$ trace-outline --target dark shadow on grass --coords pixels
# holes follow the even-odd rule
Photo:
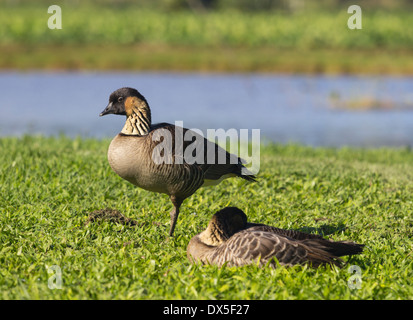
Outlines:
[[[355,265],[359,267],[363,270],[365,270],[371,265],[372,265],[371,261],[368,260],[364,258],[359,255],[349,255],[347,259],[344,268],[346,267],[348,268],[353,265]],[[365,247],[363,251],[362,255],[366,249]]]
[[[316,227],[310,227],[306,226],[302,227],[297,230],[298,231],[306,233],[316,234],[324,237],[339,232],[346,230],[348,227],[342,223],[340,223],[336,225],[324,224],[319,227],[315,228]]]
[[[144,222],[139,222],[123,215],[119,210],[108,208],[97,210],[90,213],[89,214],[88,218],[83,225],[88,225],[89,223],[93,223],[105,221],[109,222],[128,226],[133,227],[138,226],[140,228],[148,224]],[[160,226],[160,223],[154,222],[153,221],[152,225]]]

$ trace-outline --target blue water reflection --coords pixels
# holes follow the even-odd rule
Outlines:
[[[97,115],[106,107],[109,94],[118,87],[129,86],[137,88],[148,100],[152,110],[153,122],[166,122],[183,121],[185,127],[205,130],[211,128],[260,129],[262,137],[281,143],[295,142],[315,146],[413,146],[413,77],[293,75],[168,73],[52,73],[34,72],[26,73],[2,72],[0,76],[0,136],[31,134],[55,135],[61,133],[71,136],[102,137],[111,137],[121,130],[125,118],[111,115],[101,118]]]

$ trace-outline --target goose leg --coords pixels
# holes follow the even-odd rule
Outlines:
[[[171,220],[170,227],[169,236],[173,236],[174,231],[177,220],[179,214],[179,210],[182,203],[182,200],[179,199],[174,196],[171,196],[170,198],[174,206],[173,210],[170,212],[170,216]]]

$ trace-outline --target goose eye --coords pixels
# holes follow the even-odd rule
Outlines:
[[[118,102],[122,102],[123,101],[123,97],[119,97],[118,100]]]

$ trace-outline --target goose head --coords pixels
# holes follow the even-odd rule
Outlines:
[[[144,112],[145,114],[150,111],[147,101],[143,95],[139,93],[139,91],[133,88],[125,87],[112,92],[109,98],[109,102],[105,109],[99,114],[102,116],[109,114],[125,115],[128,117],[137,112]]]
[[[99,115],[102,116],[109,114],[125,115],[127,119],[125,126],[121,132],[128,135],[145,135],[150,131],[151,123],[151,112],[148,104],[144,96],[142,95],[134,88],[125,87],[117,90],[112,93],[109,98],[109,102],[107,106]]]
[[[229,239],[232,235],[241,230],[245,228],[247,224],[247,217],[245,213],[240,209],[236,207],[227,207],[214,214],[209,223],[207,229],[199,234],[200,241],[205,244],[211,246],[217,246],[221,244],[225,241]]]

